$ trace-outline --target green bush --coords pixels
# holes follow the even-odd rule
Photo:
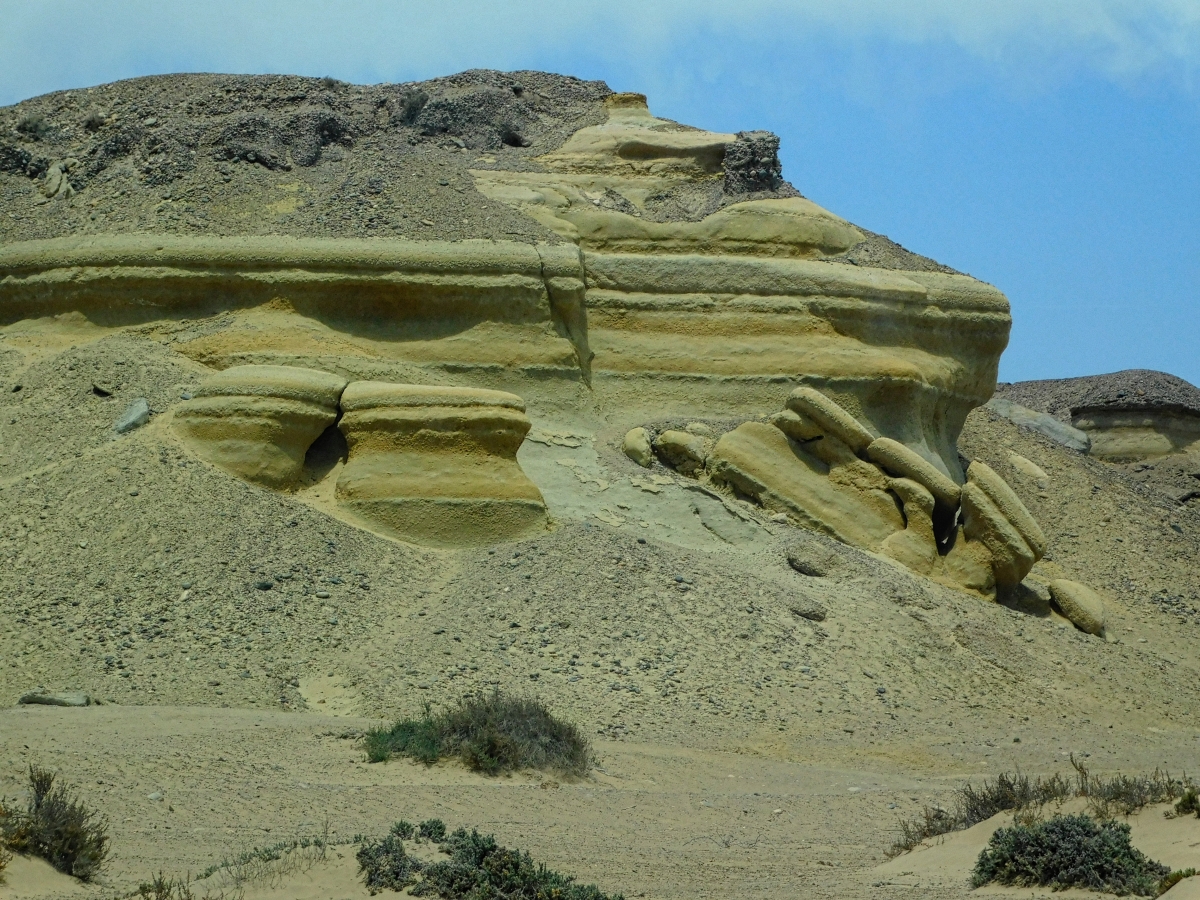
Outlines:
[[[1193,814],[1200,818],[1200,796],[1194,786],[1189,785],[1174,807],[1176,815],[1184,815]]]
[[[55,774],[32,765],[29,770],[30,797],[25,814],[0,809],[0,837],[8,848],[14,851],[43,858],[57,870],[87,882],[100,872],[108,852],[108,824],[106,819],[79,800],[62,784],[55,785]]]
[[[417,835],[418,839],[423,839],[435,842],[441,842],[446,838],[447,830],[443,821],[439,819],[431,819],[421,822],[417,828]]]
[[[405,820],[401,820],[392,825],[390,833],[402,839],[406,840],[413,839],[415,828],[413,824]]]
[[[591,762],[590,746],[576,726],[557,719],[542,702],[534,699],[508,697],[495,692],[489,696],[464,698],[453,708],[435,716],[427,705],[422,719],[403,719],[390,728],[372,730],[364,736],[364,746],[369,762],[382,762],[393,756],[407,756],[430,765],[442,757],[457,757],[473,770],[493,775],[525,768],[549,770],[576,777],[586,774]]]
[[[972,880],[974,888],[993,881],[1006,885],[1051,887],[1055,890],[1074,887],[1125,895],[1155,896],[1163,879],[1169,875],[1169,868],[1150,859],[1130,845],[1130,825],[1113,821],[1099,823],[1085,815],[1066,815],[1031,824],[998,829],[977,861]]]
[[[373,895],[384,888],[399,892],[414,883],[422,863],[406,854],[401,838],[394,834],[389,834],[379,841],[364,843],[357,852],[356,857],[367,888]]]
[[[389,729],[374,729],[367,732],[363,739],[369,762],[384,762],[394,755],[410,757],[428,765],[437,761],[443,753],[440,729],[427,708],[422,719],[406,719],[399,721]]]
[[[575,879],[533,862],[529,854],[499,846],[493,835],[481,835],[475,830],[458,829],[447,836],[444,824],[439,820],[427,820],[414,830],[418,841],[425,835],[439,835],[428,839],[444,841],[441,848],[450,858],[427,865],[405,852],[399,832],[415,835],[412,825],[401,820],[382,841],[363,843],[356,856],[364,882],[372,894],[384,889],[399,891],[408,888],[411,896],[434,896],[447,900],[624,900],[622,895],[607,895],[594,886],[575,884]]]

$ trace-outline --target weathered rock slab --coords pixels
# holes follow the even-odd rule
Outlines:
[[[1049,583],[1050,594],[1054,602],[1068,619],[1081,630],[1100,637],[1104,633],[1105,619],[1103,600],[1096,592],[1084,584],[1064,579],[1057,579]]]
[[[91,705],[91,698],[86,692],[30,692],[21,696],[18,701],[18,705],[44,705],[66,707],[85,707]]]

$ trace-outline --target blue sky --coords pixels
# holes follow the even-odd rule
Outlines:
[[[190,4],[141,0],[0,0],[0,105],[59,89],[172,71],[289,72],[364,82],[417,80],[473,67],[546,69],[607,81],[614,89],[647,92],[654,113],[715,130],[770,129],[781,135],[784,173],[803,193],[842,216],[1000,287],[1011,299],[1015,328],[1000,370],[1002,380],[1073,376],[1136,367],[1168,370],[1200,385],[1200,0],[705,0],[442,2],[205,0]]]

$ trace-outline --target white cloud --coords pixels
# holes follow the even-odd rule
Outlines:
[[[188,4],[146,0],[0,0],[0,103],[46,90],[156,72],[187,70],[328,73],[360,79],[423,77],[471,66],[517,67],[549,65],[570,70],[572,59],[624,60],[642,70],[683,58],[698,66],[695,43],[717,54],[726,36],[739,46],[803,46],[815,41],[869,42],[911,49],[950,47],[1004,75],[1027,77],[1041,69],[1083,69],[1121,80],[1162,76],[1187,85],[1200,67],[1200,0],[720,0],[510,0],[501,3],[476,0],[360,0],[203,0]]]

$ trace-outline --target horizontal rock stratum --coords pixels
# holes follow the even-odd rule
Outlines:
[[[624,397],[650,382],[654,393],[702,394],[729,411],[771,402],[789,382],[813,385],[843,400],[880,433],[901,441],[951,477],[962,478],[953,443],[965,414],[988,399],[1010,323],[1007,301],[998,291],[962,275],[875,270],[820,261],[712,255],[599,254],[566,246],[477,241],[445,242],[333,240],[253,237],[106,236],[17,243],[0,247],[0,316],[5,322],[75,311],[108,325],[129,325],[166,317],[194,317],[271,305],[344,334],[370,333],[390,357],[422,366],[455,367],[465,374],[502,366],[516,376],[586,381],[599,396]],[[192,348],[196,358],[219,367],[262,358],[261,335],[233,328]],[[301,363],[323,348],[286,341],[268,361]],[[357,347],[350,357],[371,355]]]

